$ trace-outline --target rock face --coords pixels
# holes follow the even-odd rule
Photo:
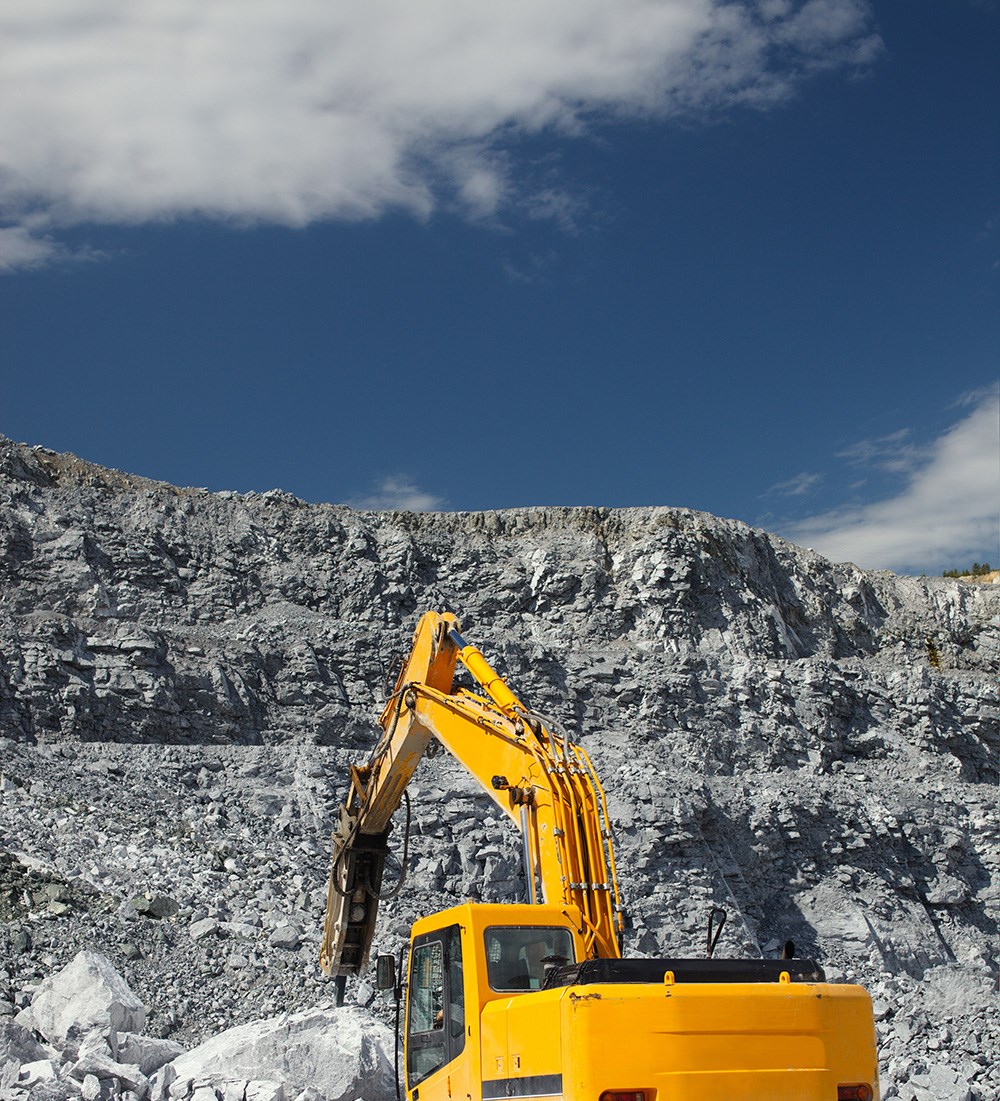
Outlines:
[[[948,580],[908,579],[835,565],[758,530],[683,509],[541,509],[475,514],[360,513],[337,506],[307,506],[285,494],[211,494],[147,482],[4,441],[0,447],[4,665],[0,673],[0,718],[9,737],[50,741],[63,736],[104,742],[275,743],[294,738],[339,745],[370,715],[394,648],[405,648],[417,614],[429,607],[455,609],[524,690],[585,730],[627,730],[632,742],[654,742],[681,762],[714,774],[755,766],[799,765],[811,752],[818,760],[906,753],[915,766],[948,767],[957,779],[996,781],[997,717],[989,674],[1000,659],[996,589]]]
[[[999,1095],[996,984],[1000,906],[1000,706],[1000,587],[870,572],[832,563],[759,530],[684,509],[535,509],[476,514],[359,513],[343,507],[307,505],[283,493],[235,495],[176,489],[0,439],[0,752],[0,1015],[22,1009],[38,981],[88,943],[107,953],[150,1008],[149,1030],[190,1045],[217,1029],[312,1006],[324,995],[315,967],[331,830],[349,762],[364,758],[373,740],[372,721],[421,610],[448,609],[529,704],[550,714],[589,750],[607,789],[630,923],[629,953],[701,954],[709,907],[722,904],[730,913],[719,952],[775,955],[789,938],[834,974],[864,979],[879,1006],[885,1097],[918,1098],[948,1077],[980,1101]],[[515,899],[522,889],[516,842],[490,803],[457,768],[440,756],[422,766],[415,785],[408,888],[383,911],[380,948],[393,951],[417,915],[466,898]],[[950,982],[969,996],[944,997]]]

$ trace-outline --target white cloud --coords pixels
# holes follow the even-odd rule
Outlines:
[[[836,457],[845,459],[854,466],[877,469],[892,474],[905,474],[916,470],[928,456],[926,450],[910,442],[911,430],[904,428],[886,436],[874,439],[859,441],[837,453]]]
[[[802,496],[811,491],[823,478],[823,474],[810,472],[802,472],[789,479],[775,484],[768,491],[767,495],[775,494],[782,496]]]
[[[423,217],[443,202],[459,204],[480,218],[513,201],[531,202],[507,157],[518,136],[545,129],[578,134],[617,114],[667,115],[737,102],[767,105],[788,95],[803,76],[819,67],[858,65],[880,48],[867,1],[838,0],[758,5],[748,0],[429,0],[285,0],[7,0],[0,10],[0,143],[5,159],[0,178],[0,216],[12,227],[33,225],[36,237],[61,226],[83,223],[124,224],[192,216],[298,225],[325,218],[369,218],[398,207]],[[8,263],[16,264],[23,239],[14,242]]]
[[[787,20],[783,28],[783,37],[807,52],[818,53],[828,50],[838,50],[846,42],[856,42],[864,39],[869,16],[866,5],[858,0],[845,0],[839,3],[831,3],[826,0],[809,0]]]
[[[33,236],[27,227],[20,225],[0,226],[0,272],[8,272],[18,269],[39,267],[50,261],[60,251],[57,243],[47,236]]]
[[[1000,393],[994,388],[979,394],[972,411],[927,447],[920,462],[913,464],[913,450],[905,435],[896,434],[904,456],[898,469],[912,465],[905,488],[894,498],[857,506],[845,506],[783,526],[782,533],[799,544],[808,545],[835,561],[851,561],[866,568],[888,568],[903,572],[937,573],[944,569],[997,559],[1000,536]],[[885,462],[885,440],[881,440],[882,450],[876,458]]]
[[[387,511],[391,510],[404,511],[433,511],[442,509],[446,503],[444,499],[422,490],[406,475],[391,475],[383,478],[371,495],[353,499],[348,502],[353,508]]]
[[[46,223],[45,219],[28,218],[24,224],[0,225],[0,275],[22,270],[30,270],[58,262],[66,264],[99,261],[106,258],[106,253],[86,247],[70,250],[42,228]]]

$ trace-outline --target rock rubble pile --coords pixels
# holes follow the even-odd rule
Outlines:
[[[367,1101],[387,1101],[394,1090],[391,1063],[392,1039],[384,1025],[358,1008],[322,1008],[249,1023],[224,1031],[189,1052],[175,1041],[143,1035],[145,1008],[105,956],[85,949],[60,971],[40,982],[28,1005],[12,1019],[0,1022],[0,1096],[16,1101],[57,1101],[120,1098],[124,1101],[298,1101],[350,1101],[362,1095]]]
[[[285,494],[218,494],[173,488],[0,439],[0,1026],[9,1030],[48,980],[87,946],[103,953],[146,1008],[143,1035],[192,1048],[216,1034],[285,1015],[309,1017],[329,994],[315,967],[331,831],[349,763],[364,758],[373,740],[372,721],[421,610],[448,608],[531,705],[555,716],[591,753],[607,789],[630,922],[630,954],[701,954],[710,906],[730,912],[719,952],[770,956],[789,938],[833,976],[864,981],[876,1001],[885,1098],[990,1101],[1000,1096],[997,974],[1000,907],[1000,705],[1000,587],[868,572],[835,563],[746,525],[680,509],[540,509],[478,514],[367,513],[301,502]],[[397,949],[415,916],[466,898],[517,899],[522,891],[517,843],[487,798],[445,757],[424,762],[412,791],[414,807],[407,891],[380,915],[379,948]],[[388,1013],[364,981],[348,991],[355,1012]],[[234,1081],[280,1081],[243,1063]],[[24,1046],[22,1064],[58,1060]],[[0,1056],[33,1037],[5,1034]]]

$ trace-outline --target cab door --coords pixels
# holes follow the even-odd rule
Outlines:
[[[412,1101],[443,1101],[455,1097],[463,1101],[467,1094],[468,1069],[465,1060],[456,1061],[463,1054],[466,1043],[465,998],[460,927],[456,924],[416,937],[411,945],[406,1020],[406,1073],[408,1094]]]

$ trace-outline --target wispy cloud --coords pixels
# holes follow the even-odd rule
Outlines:
[[[87,248],[69,249],[44,230],[39,231],[37,225],[47,225],[47,219],[26,219],[26,224],[0,225],[0,275],[23,270],[37,269],[54,263],[71,264],[100,261],[107,258],[106,254],[98,250]]]
[[[892,474],[906,474],[914,471],[929,457],[927,449],[918,446],[912,442],[912,431],[908,427],[880,438],[859,441],[837,453],[836,457],[844,459],[854,466],[881,471]]]
[[[771,487],[764,496],[774,495],[792,497],[806,495],[823,479],[822,473],[802,472],[784,481],[777,483]]]
[[[1000,541],[1000,391],[995,386],[972,397],[972,410],[928,446],[917,450],[904,432],[881,439],[871,453],[872,461],[907,474],[903,490],[887,500],[837,508],[784,525],[781,533],[801,544],[809,545],[835,561],[852,561],[865,568],[888,568],[903,572],[936,572],[975,561],[997,560]],[[892,461],[893,439],[901,454],[898,464]]]
[[[702,112],[737,102],[765,108],[788,97],[811,72],[836,66],[852,72],[870,65],[882,48],[867,0],[546,0],[442,0],[434,4],[379,0],[356,4],[292,0],[279,4],[207,3],[203,0],[7,0],[0,11],[0,140],[5,162],[0,181],[0,225],[7,225],[8,266],[37,264],[45,259],[46,234],[75,223],[132,224],[191,216],[300,226],[323,218],[370,219],[390,209],[406,209],[423,218],[442,204],[485,219],[512,202],[562,221],[573,205],[550,183],[536,195],[513,154],[518,137],[546,129],[566,135],[590,133],[622,114],[655,117]],[[24,234],[41,243],[28,250]]]
[[[404,475],[390,475],[383,478],[374,488],[372,493],[366,496],[352,499],[348,502],[351,506],[360,509],[386,511],[433,511],[443,509],[446,504],[445,499],[420,489],[410,478]]]

